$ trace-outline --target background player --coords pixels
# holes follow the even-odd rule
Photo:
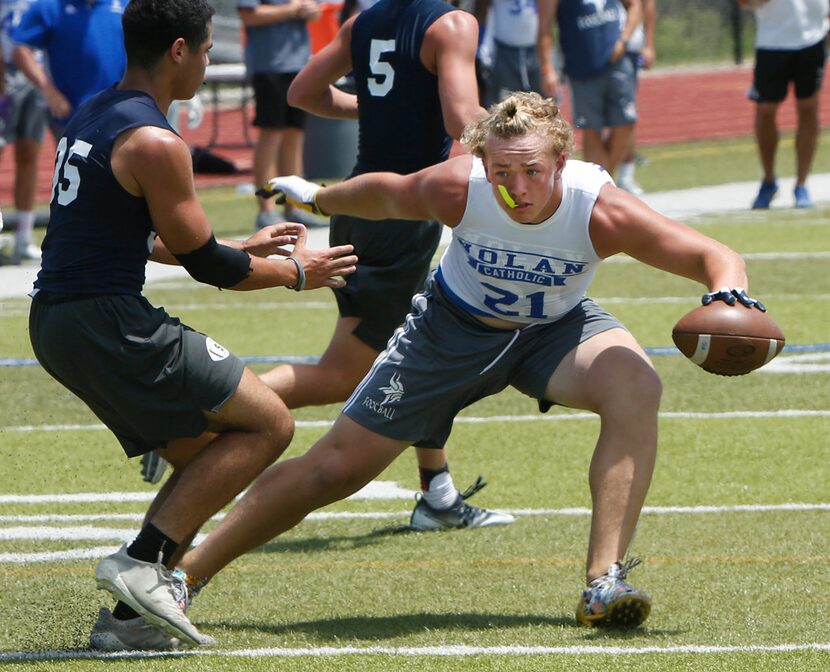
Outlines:
[[[289,91],[289,102],[321,117],[359,118],[358,158],[352,176],[377,170],[408,174],[447,159],[453,138],[459,138],[465,123],[484,111],[479,107],[475,68],[477,29],[475,17],[438,0],[382,0],[345,23],[333,41],[316,55],[295,79]],[[345,287],[334,289],[340,311],[332,340],[317,365],[281,365],[261,377],[292,408],[343,401],[348,397],[409,311],[411,296],[421,289],[441,236],[441,224],[428,220],[400,222],[370,221],[358,217],[336,216],[331,219],[330,245],[352,244],[361,261],[357,271],[347,279]],[[473,528],[514,522],[513,516],[468,505],[453,483],[444,450],[418,450],[422,492],[409,523],[413,529]],[[333,84],[353,69],[358,95],[341,92]],[[483,485],[480,480],[464,494],[468,497]]]

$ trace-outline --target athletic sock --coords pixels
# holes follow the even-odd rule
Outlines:
[[[17,215],[16,244],[19,249],[32,242],[32,234],[34,226],[35,216],[35,211],[18,211]]]
[[[127,554],[135,559],[147,562],[157,562],[160,550],[162,554],[162,564],[166,566],[177,550],[179,545],[151,523],[141,530],[136,538],[127,549]]]
[[[420,470],[422,489],[422,495],[427,504],[434,509],[443,510],[450,508],[456,501],[458,497],[458,491],[454,484],[452,477],[449,471],[448,465],[445,464],[440,470],[434,470],[421,468]]]
[[[117,620],[121,621],[134,619],[140,616],[139,614],[125,603],[119,601],[112,610],[112,616]]]
[[[634,161],[620,164],[618,171],[618,180],[620,184],[627,184],[634,180],[636,165]]]

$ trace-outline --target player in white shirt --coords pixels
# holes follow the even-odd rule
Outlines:
[[[654,468],[661,383],[646,353],[620,322],[585,295],[591,277],[603,259],[622,252],[651,266],[699,281],[710,290],[748,286],[743,259],[726,246],[660,214],[614,184],[601,166],[568,159],[573,135],[553,101],[519,91],[491,108],[487,117],[469,123],[461,140],[471,152],[412,174],[367,173],[324,189],[298,177],[276,178],[270,184],[298,206],[370,218],[437,219],[454,231],[430,288],[413,298],[413,310],[347,403],[332,429],[302,457],[280,462],[263,473],[217,527],[178,564],[190,585],[216,573],[233,559],[298,524],[309,512],[352,494],[382,472],[407,446],[440,447],[448,436],[455,416],[463,408],[510,385],[538,400],[542,411],[555,404],[596,412],[602,423],[589,474],[593,508],[586,571],[587,584],[577,607],[578,622],[634,627],[650,614],[651,597],[626,582],[626,575],[639,561],[627,556]],[[756,303],[742,292],[735,292],[751,308]],[[522,450],[520,437],[504,450]]]
[[[748,97],[756,102],[755,131],[763,173],[763,179],[752,209],[768,209],[778,190],[775,168],[775,160],[779,136],[776,118],[779,105],[786,97],[789,84],[793,83],[796,100],[797,126],[795,143],[796,155],[796,180],[794,192],[795,208],[812,208],[813,204],[806,183],[818,143],[819,131],[819,98],[827,52],[826,41],[829,27],[830,0],[737,0],[742,7],[754,9],[757,24],[755,65],[753,83]]]

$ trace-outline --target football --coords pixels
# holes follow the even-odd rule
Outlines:
[[[774,358],[783,348],[785,341],[784,333],[768,314],[755,308],[749,308],[738,302],[731,306],[723,301],[714,301],[709,304],[695,308],[680,319],[672,330],[672,338],[678,349],[688,358],[707,372],[728,376],[743,375],[763,366]]]

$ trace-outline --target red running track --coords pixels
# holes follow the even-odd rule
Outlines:
[[[753,132],[753,104],[745,97],[753,75],[750,67],[714,67],[700,69],[647,72],[642,75],[638,101],[640,114],[637,133],[639,145],[645,145],[748,136]],[[236,184],[250,181],[251,148],[243,147],[231,149],[213,149],[215,153],[233,161],[242,172],[231,176],[196,175],[197,187],[224,184]],[[221,144],[241,144],[244,140],[242,113],[238,109],[219,112],[217,142]],[[38,202],[48,202],[54,152],[54,141],[48,136],[40,156],[38,182]],[[0,205],[12,204],[13,170],[13,152],[7,149],[0,160]],[[183,130],[184,139],[192,146],[207,146],[212,130],[212,113],[208,105],[203,123],[197,130]],[[782,131],[794,131],[796,122],[794,104],[790,96],[779,111],[779,121]],[[823,127],[830,127],[830,85],[822,89],[820,122]],[[570,103],[566,100],[563,106],[564,113],[570,119]],[[250,129],[250,136],[256,138],[256,129]]]

